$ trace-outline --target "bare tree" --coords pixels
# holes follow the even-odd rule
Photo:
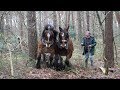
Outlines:
[[[96,12],[97,16],[100,27],[100,28],[102,31],[103,43],[104,45],[105,33],[104,35],[105,32],[101,19],[99,14],[97,10]]]
[[[3,33],[4,33],[4,13],[6,12],[0,12],[0,32]]]
[[[74,29],[75,25],[74,27],[75,23],[74,16],[74,11],[71,11],[72,19],[73,31]]]
[[[39,31],[40,29],[39,33],[40,31],[40,37],[42,35],[41,28],[42,30],[41,25],[41,11],[39,11],[39,16],[40,20],[39,25]]]
[[[113,35],[113,12],[111,11],[107,16],[105,20],[105,57],[107,61],[105,63],[105,67],[114,67],[114,54],[113,41],[114,40]],[[108,13],[108,11],[105,12]]]
[[[87,29],[87,22],[86,17],[86,13],[87,12],[83,11],[83,26],[82,24],[83,28],[83,29],[84,34]]]
[[[70,20],[70,11],[66,11],[65,16],[66,20],[65,18],[65,26],[66,28],[69,24]]]
[[[23,13],[20,11],[19,15],[18,13],[19,17],[19,26],[20,34],[21,40],[24,36],[24,32],[23,30],[24,22],[24,13]]]
[[[29,55],[30,59],[33,58],[31,59],[36,59],[37,47],[37,36],[36,23],[36,15],[35,11],[28,11],[27,14],[27,19],[28,33],[28,41]]]
[[[87,31],[89,31],[89,11],[86,11],[87,23]]]
[[[77,11],[77,15],[78,23],[78,35],[79,36],[78,39],[79,37],[78,41],[79,39],[81,43],[82,36],[82,32],[81,28],[82,30],[81,21],[81,11]]]
[[[59,10],[58,14],[59,18],[59,26],[61,26],[61,12]]]
[[[118,24],[119,29],[118,32],[119,37],[120,35],[120,15],[119,11],[116,11],[115,13]],[[119,39],[120,41],[120,36]]]
[[[53,12],[53,18],[55,30],[57,29],[57,14],[56,13],[58,12],[54,11]]]

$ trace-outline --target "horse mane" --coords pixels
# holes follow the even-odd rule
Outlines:
[[[53,32],[55,36],[55,40],[56,42],[57,38],[59,32],[55,30],[53,30]]]

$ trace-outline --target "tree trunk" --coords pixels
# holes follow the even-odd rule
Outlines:
[[[68,16],[67,27],[69,26],[70,22],[70,11],[68,11]]]
[[[87,12],[83,11],[83,33],[84,31],[84,34],[87,29],[87,28],[86,25],[87,27],[86,20],[86,13]]]
[[[65,11],[65,28],[67,26],[68,16],[68,11]]]
[[[74,11],[71,12],[72,16],[72,25],[74,32],[75,30],[75,24],[74,15]]]
[[[27,19],[28,33],[28,41],[29,55],[30,59],[36,59],[37,49],[37,35],[36,22],[36,15],[35,11],[28,11],[27,14]]]
[[[86,11],[87,21],[87,31],[89,31],[89,11]]]
[[[54,27],[56,31],[57,28],[57,16],[56,11],[53,11],[53,15]]]
[[[66,11],[65,18],[66,18],[65,21],[65,27],[67,28],[69,24],[70,18],[70,11]]]
[[[77,15],[78,23],[78,36],[79,40],[78,38],[79,42],[81,42],[82,36],[82,32],[81,28],[82,30],[81,21],[81,11],[77,11]]]
[[[61,12],[60,11],[58,12],[59,18],[59,26],[61,26]]]
[[[97,19],[95,18],[95,12],[93,11],[93,13],[92,13],[93,15],[92,15],[92,26],[91,27],[92,27],[93,36],[95,36],[95,20]],[[98,36],[96,35],[96,36]],[[96,37],[96,38],[98,38]]]
[[[10,68],[11,76],[13,77],[14,76],[14,72],[13,65],[12,57],[11,44],[9,43],[7,43],[7,47],[9,51],[9,56],[10,64]]]
[[[75,27],[75,20],[74,15],[74,11],[71,11],[71,15],[72,21],[71,19],[72,24],[71,22],[73,30],[72,33],[74,32],[75,34],[72,35],[72,39],[73,37],[75,41],[76,39],[76,34],[75,30],[76,32]],[[74,37],[74,35],[75,35],[75,36]]]
[[[0,24],[0,32],[4,34],[4,12],[1,12],[0,15],[1,13]]]
[[[39,11],[39,19],[40,17],[39,27],[40,37],[42,35],[42,31],[40,30],[42,30],[41,25],[41,20],[42,22],[41,17],[41,11]]]
[[[118,29],[119,41],[120,39],[120,15],[119,11],[116,11],[115,13],[118,24],[119,29]]]
[[[96,12],[97,16],[100,27],[100,28],[102,31],[103,41],[103,45],[105,42],[104,38],[105,40],[105,35],[104,31],[105,33],[103,26],[100,16],[97,10]]]
[[[107,61],[106,60],[105,66],[105,68],[107,63],[108,67],[114,67],[114,54],[113,41],[114,40],[113,35],[113,12],[111,11],[107,16],[105,20],[105,57]],[[107,10],[106,13],[108,12]]]
[[[75,11],[73,12],[74,22],[74,27],[75,31],[76,35],[75,33],[76,37],[76,40],[78,43],[79,39],[79,35],[78,22],[77,11]]]
[[[20,28],[19,27],[20,30],[20,35],[22,40],[24,37],[23,27],[24,23],[24,13],[20,12],[19,16],[19,20],[20,24],[19,22]]]

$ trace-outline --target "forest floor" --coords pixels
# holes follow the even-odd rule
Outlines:
[[[5,59],[3,60],[1,59],[2,62],[0,62],[0,79],[120,79],[120,62],[118,61],[119,64],[118,65],[116,63],[114,68],[110,68],[113,70],[109,71],[108,75],[104,75],[100,68],[100,67],[104,65],[104,61],[102,60],[98,51],[96,51],[97,53],[95,55],[94,62],[94,66],[92,67],[90,66],[90,62],[89,60],[88,68],[85,68],[84,65],[84,59],[82,55],[82,51],[81,53],[78,48],[74,48],[76,49],[74,50],[72,58],[70,60],[73,66],[74,67],[69,70],[58,71],[48,68],[37,69],[30,65],[28,66],[26,66],[27,61],[26,57],[17,55],[17,59],[16,60],[14,56],[13,63],[14,73],[14,77],[11,77],[10,70],[9,60],[8,58],[10,57],[6,57],[9,55],[2,57]],[[120,50],[119,48],[118,53],[120,54]],[[120,59],[120,57],[119,58],[118,56],[118,60]],[[7,61],[7,65],[6,63]]]
[[[58,71],[51,69],[47,68],[45,69],[41,69],[29,68],[28,72],[26,74],[25,72],[25,77],[23,78],[28,79],[120,79],[120,68],[116,67],[113,68],[111,72],[108,73],[108,75],[104,75],[102,71],[101,71],[99,67],[100,67],[100,60],[99,62],[99,66],[97,62],[95,64],[94,62],[94,67],[89,66],[88,68],[81,67],[80,65],[74,65],[74,68],[70,70],[66,71]]]
[[[23,68],[18,68],[16,71],[16,77],[12,78],[15,79],[120,79],[120,68],[116,67],[112,70],[114,71],[108,73],[108,75],[104,75],[102,71],[99,69],[99,65],[96,63],[98,62],[94,63],[94,67],[89,66],[88,68],[81,67],[80,65],[74,65],[74,68],[70,70],[58,71],[48,68],[37,69],[32,67],[28,67],[21,69]],[[9,76],[11,75],[7,72],[6,71],[6,75],[4,71],[4,74],[1,73],[0,78],[3,79],[13,79]],[[99,62],[100,64],[100,61]],[[17,75],[18,74],[20,75]]]
[[[111,71],[108,72],[108,75],[103,74],[103,73],[100,68],[102,65],[102,67],[104,66],[104,62],[101,58],[102,54],[101,53],[101,47],[96,46],[98,47],[97,48],[94,58],[94,65],[92,68],[90,65],[90,59],[88,63],[88,68],[85,68],[84,65],[84,56],[82,55],[82,51],[80,51],[80,46],[79,48],[78,44],[74,44],[74,51],[71,59],[70,60],[73,66],[74,67],[70,70],[58,71],[52,69],[46,68],[48,69],[41,69],[29,68],[27,73],[25,73],[25,77],[23,78],[30,79],[120,79],[120,64],[119,60],[120,58],[119,56],[117,61],[118,63],[117,65],[115,60],[115,67],[110,69]],[[118,47],[118,54],[120,54],[120,50]],[[65,59],[64,56],[63,58]]]

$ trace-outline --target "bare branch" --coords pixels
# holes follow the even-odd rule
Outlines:
[[[101,23],[103,23],[105,20],[107,16],[111,11],[109,11],[106,15],[105,17]]]
[[[103,44],[104,42],[104,36],[105,38],[104,33],[104,29],[101,21],[100,16],[97,10],[96,12],[98,19],[100,26],[101,32],[102,30],[103,40]]]

